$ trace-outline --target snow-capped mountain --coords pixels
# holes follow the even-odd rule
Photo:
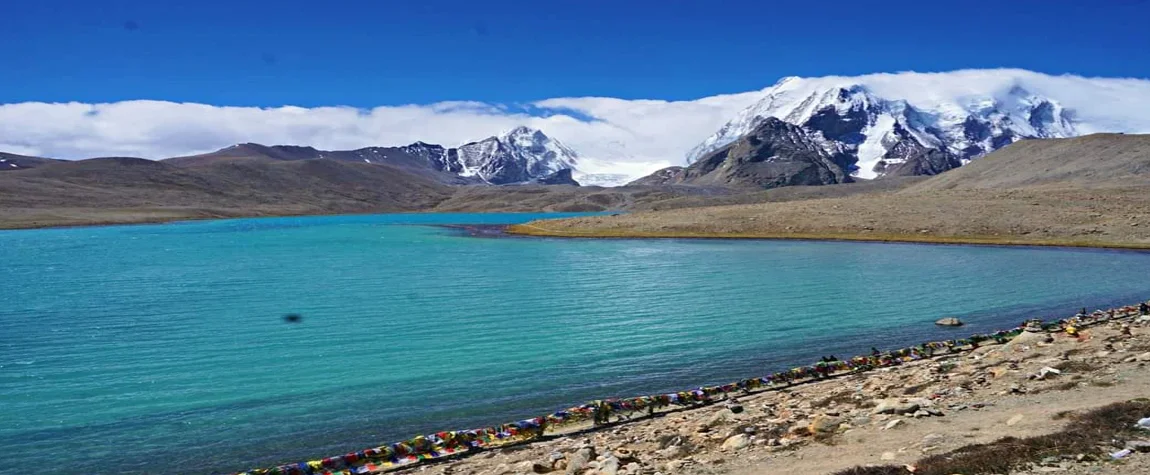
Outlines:
[[[1097,126],[1079,124],[1073,111],[1062,106],[1058,98],[1036,93],[1027,83],[1028,71],[998,70],[926,74],[911,73],[870,75],[855,77],[785,78],[766,90],[760,100],[745,109],[687,154],[687,162],[692,163],[750,133],[768,116],[803,127],[818,139],[830,154],[844,153],[855,159],[852,175],[859,178],[874,178],[885,175],[935,174],[960,165],[1020,139],[1069,137],[1098,130]],[[998,74],[987,80],[986,74]]]
[[[545,135],[542,131],[520,126],[502,135],[463,145],[458,147],[455,160],[460,169],[459,174],[463,176],[476,176],[491,184],[521,183],[553,174],[564,169],[575,170],[579,155],[558,141]]]

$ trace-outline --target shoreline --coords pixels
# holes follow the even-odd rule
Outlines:
[[[1033,240],[1008,237],[983,237],[921,236],[900,234],[818,233],[725,233],[624,231],[564,231],[543,228],[531,223],[506,225],[505,233],[512,236],[571,239],[685,239],[720,240],[800,241],[856,242],[955,245],[1058,248],[1100,249],[1142,251],[1150,250],[1150,243],[1131,243],[1063,240]]]
[[[342,475],[419,470],[442,464],[466,463],[473,455],[488,454],[477,459],[482,459],[523,446],[543,446],[578,435],[602,435],[611,428],[614,435],[623,427],[660,421],[673,414],[688,414],[716,407],[716,403],[727,401],[727,408],[738,398],[761,398],[772,394],[791,395],[795,390],[830,382],[870,377],[963,357],[988,349],[992,352],[1019,342],[1032,343],[1038,335],[1058,335],[1068,324],[1086,329],[1140,318],[1135,304],[1110,309],[1109,317],[1101,310],[1083,319],[1064,319],[1034,327],[1029,325],[993,333],[928,343],[874,355],[820,363],[718,386],[701,387],[672,394],[600,400],[544,416],[481,429],[440,432],[345,455],[242,472],[238,475],[293,474],[319,474]]]
[[[1150,250],[1150,243],[1132,243],[1049,239],[1045,240],[1021,239],[1009,236],[942,236],[872,233],[747,233],[716,232],[706,233],[683,231],[656,232],[638,231],[565,231],[540,227],[533,222],[505,225],[444,224],[435,226],[459,229],[463,234],[475,237],[527,237],[573,239],[688,239],[713,240],[805,241],[854,242],[1023,247],[1095,249],[1142,251]],[[0,223],[0,232],[10,231],[118,226],[157,225],[217,220],[274,218],[430,214],[460,214],[456,212],[428,210],[424,211],[389,211],[275,214],[224,216],[157,217],[138,220],[103,220],[84,223],[40,224],[11,226],[7,223]],[[468,214],[504,214],[499,211],[463,213]],[[499,227],[499,232],[478,228]]]

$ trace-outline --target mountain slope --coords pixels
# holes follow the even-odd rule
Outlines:
[[[320,213],[338,211],[407,211],[427,208],[451,195],[449,187],[391,166],[322,159],[302,160],[275,160],[252,158],[238,158],[188,167],[177,167],[164,162],[135,158],[114,157],[60,162],[32,169],[0,174],[0,206],[17,208],[67,207],[96,209],[167,208],[215,209],[226,215],[260,215],[264,209],[282,215],[286,209],[296,213]]]
[[[749,133],[729,144],[701,158],[685,168],[677,167],[661,170],[652,175],[635,181],[632,185],[668,185],[677,184],[769,188],[798,185],[819,185],[849,182],[850,178],[845,169],[850,165],[850,158],[842,153],[832,154],[827,151],[817,138],[802,128],[770,116],[760,123]]]
[[[1150,187],[1150,135],[1093,134],[1085,136],[1064,139],[1024,140],[1006,147],[962,168],[923,182],[905,191],[909,193],[926,192],[953,189],[1012,189],[1042,186],[1083,187],[1118,187],[1139,186]]]
[[[22,155],[0,152],[0,171],[12,171],[38,167],[60,161],[55,159]]]
[[[452,148],[421,142],[399,147],[372,147],[342,151],[319,150],[308,146],[281,145],[269,146],[251,143],[237,144],[211,153],[165,159],[165,163],[180,167],[195,167],[240,159],[246,160],[287,161],[324,159],[372,164],[388,165],[447,184],[458,185],[489,183],[497,185],[532,182],[544,179],[564,169],[574,170],[579,156],[573,151],[541,131],[524,127],[518,127],[504,134]]]
[[[620,237],[713,237],[818,239],[1150,248],[1150,166],[1150,135],[1099,134],[1067,139],[1032,139],[1013,144],[951,172],[929,178],[902,178],[889,181],[916,181],[901,189],[879,188],[868,192],[836,197],[633,213],[618,216],[542,221],[517,229],[524,234],[563,236]],[[859,187],[852,185],[814,187],[819,189]],[[889,180],[866,182],[876,187]],[[795,188],[769,190],[765,195]]]
[[[1011,143],[1026,138],[1062,138],[1103,130],[1146,131],[1147,121],[1122,125],[1095,117],[1083,117],[1065,106],[1058,95],[1071,89],[1060,81],[1072,81],[1020,70],[993,70],[922,74],[916,73],[882,74],[854,77],[786,78],[764,91],[762,99],[744,110],[687,154],[687,162],[691,163],[748,133],[767,117],[774,117],[805,128],[819,136],[828,151],[845,153],[855,158],[851,174],[862,179],[893,175],[936,174],[954,168]]]

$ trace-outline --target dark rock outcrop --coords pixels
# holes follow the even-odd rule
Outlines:
[[[581,186],[573,177],[571,169],[563,169],[553,173],[533,180],[529,183],[544,185],[562,185]]]
[[[640,185],[660,185],[677,184],[769,188],[785,186],[837,184],[852,181],[847,171],[853,164],[853,158],[843,154],[830,154],[803,128],[772,117],[765,120],[750,133],[730,144],[701,158],[686,168],[667,168],[632,183]]]

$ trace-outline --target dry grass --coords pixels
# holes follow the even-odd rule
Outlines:
[[[1150,414],[1150,400],[1140,399],[1110,405],[1078,415],[1064,414],[1071,422],[1061,431],[1047,435],[1025,438],[1006,437],[990,443],[966,446],[947,453],[926,457],[915,463],[917,475],[949,475],[959,473],[966,475],[1008,473],[1051,456],[1074,455],[1082,454],[1094,456],[1104,455],[1100,446],[1115,438],[1121,438],[1133,432],[1132,426],[1137,420]],[[888,465],[873,467],[857,467],[837,472],[836,475],[891,475],[909,473],[901,466]]]
[[[1014,190],[951,190],[920,194],[901,192],[884,192],[839,198],[645,212],[624,215],[541,221],[510,227],[509,232],[523,235],[592,238],[695,238],[794,239],[960,244],[1013,245],[1150,249],[1150,193],[1138,188],[1053,188]]]

